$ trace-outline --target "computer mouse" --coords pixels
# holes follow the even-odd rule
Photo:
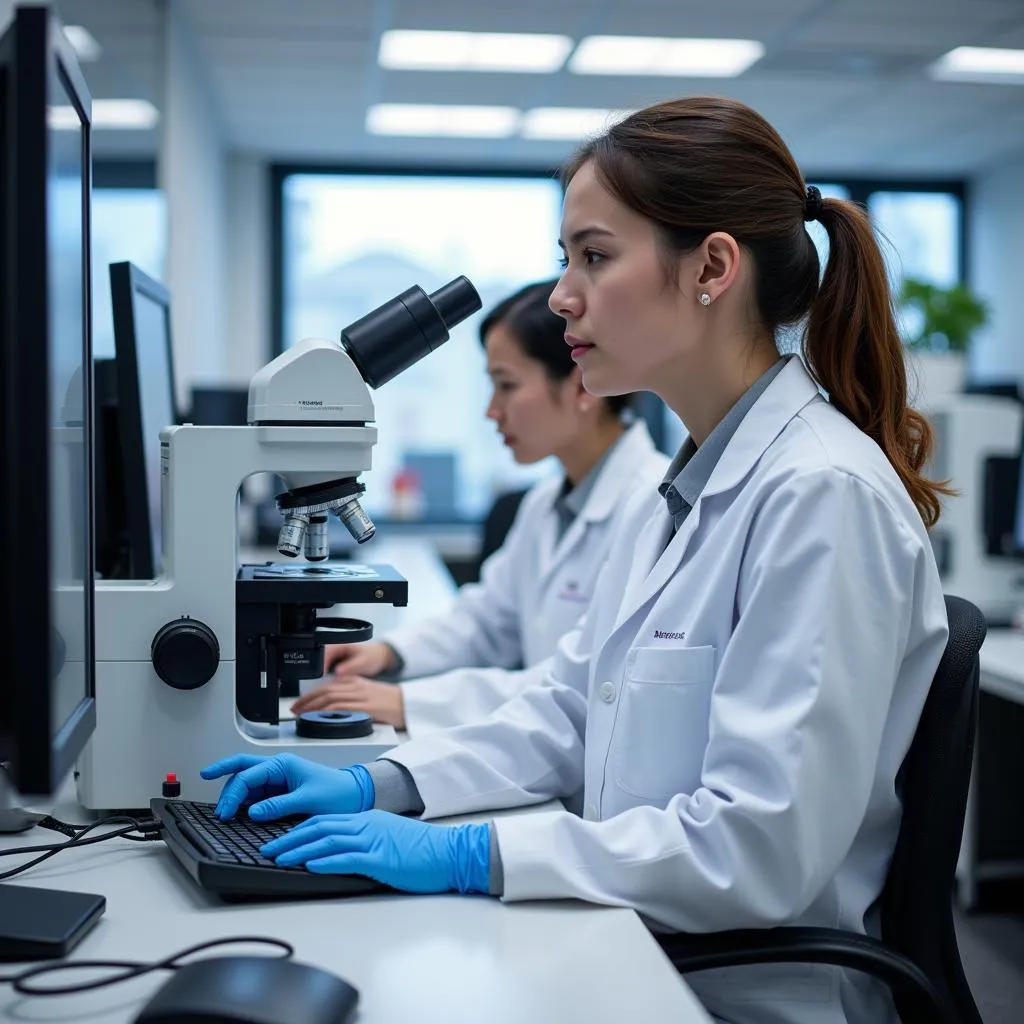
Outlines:
[[[280,957],[232,956],[197,960],[178,969],[135,1018],[134,1024],[347,1024],[356,1009],[359,996],[357,989],[326,970]]]

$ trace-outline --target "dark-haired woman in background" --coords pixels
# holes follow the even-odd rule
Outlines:
[[[542,676],[561,636],[575,626],[589,600],[617,515],[629,495],[653,489],[669,463],[655,448],[643,422],[624,422],[629,396],[598,398],[586,393],[564,337],[565,321],[548,308],[554,281],[527,286],[498,305],[482,321],[480,334],[494,391],[487,411],[518,463],[531,464],[553,455],[561,464],[562,476],[537,483],[524,498],[503,546],[483,563],[480,583],[462,587],[454,607],[372,643],[328,646],[325,659],[336,676],[292,705],[295,713],[339,709],[365,711],[380,721],[406,728],[413,734],[478,720]],[[399,686],[367,678],[397,672],[404,681]]]

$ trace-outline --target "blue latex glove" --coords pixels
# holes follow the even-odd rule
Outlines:
[[[282,754],[267,758],[242,754],[226,758],[201,770],[203,779],[214,779],[227,775],[232,776],[222,790],[214,813],[221,819],[231,819],[243,804],[252,801],[248,815],[255,820],[270,820],[294,814],[348,813],[368,810],[374,806],[375,792],[371,776],[362,765],[338,769],[314,763],[292,754]]]
[[[309,872],[321,874],[361,874],[398,889],[416,893],[459,892],[489,892],[490,832],[488,825],[471,824],[455,826],[437,825],[377,810],[358,814],[332,814],[316,816],[262,847],[261,852],[282,866],[304,865]]]

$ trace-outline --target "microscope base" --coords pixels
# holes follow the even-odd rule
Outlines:
[[[93,811],[149,807],[150,798],[162,796],[162,782],[170,771],[178,774],[182,798],[215,803],[224,780],[203,781],[198,774],[201,768],[231,754],[243,753],[266,757],[289,752],[320,763],[338,767],[374,760],[399,744],[394,728],[375,724],[373,735],[347,740],[312,739],[295,736],[294,723],[252,725],[239,718],[235,709],[234,661],[223,661],[209,684],[193,691],[179,691],[157,681],[151,662],[97,662],[97,728],[76,767],[78,800]]]

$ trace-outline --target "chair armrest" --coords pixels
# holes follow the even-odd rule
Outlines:
[[[685,973],[723,967],[771,963],[822,963],[861,971],[884,981],[899,998],[899,1005],[906,1019],[923,1024],[958,1024],[957,1018],[939,995],[924,972],[912,961],[872,937],[834,929],[794,927],[771,929],[745,929],[706,934],[655,934],[655,938],[678,971]]]

